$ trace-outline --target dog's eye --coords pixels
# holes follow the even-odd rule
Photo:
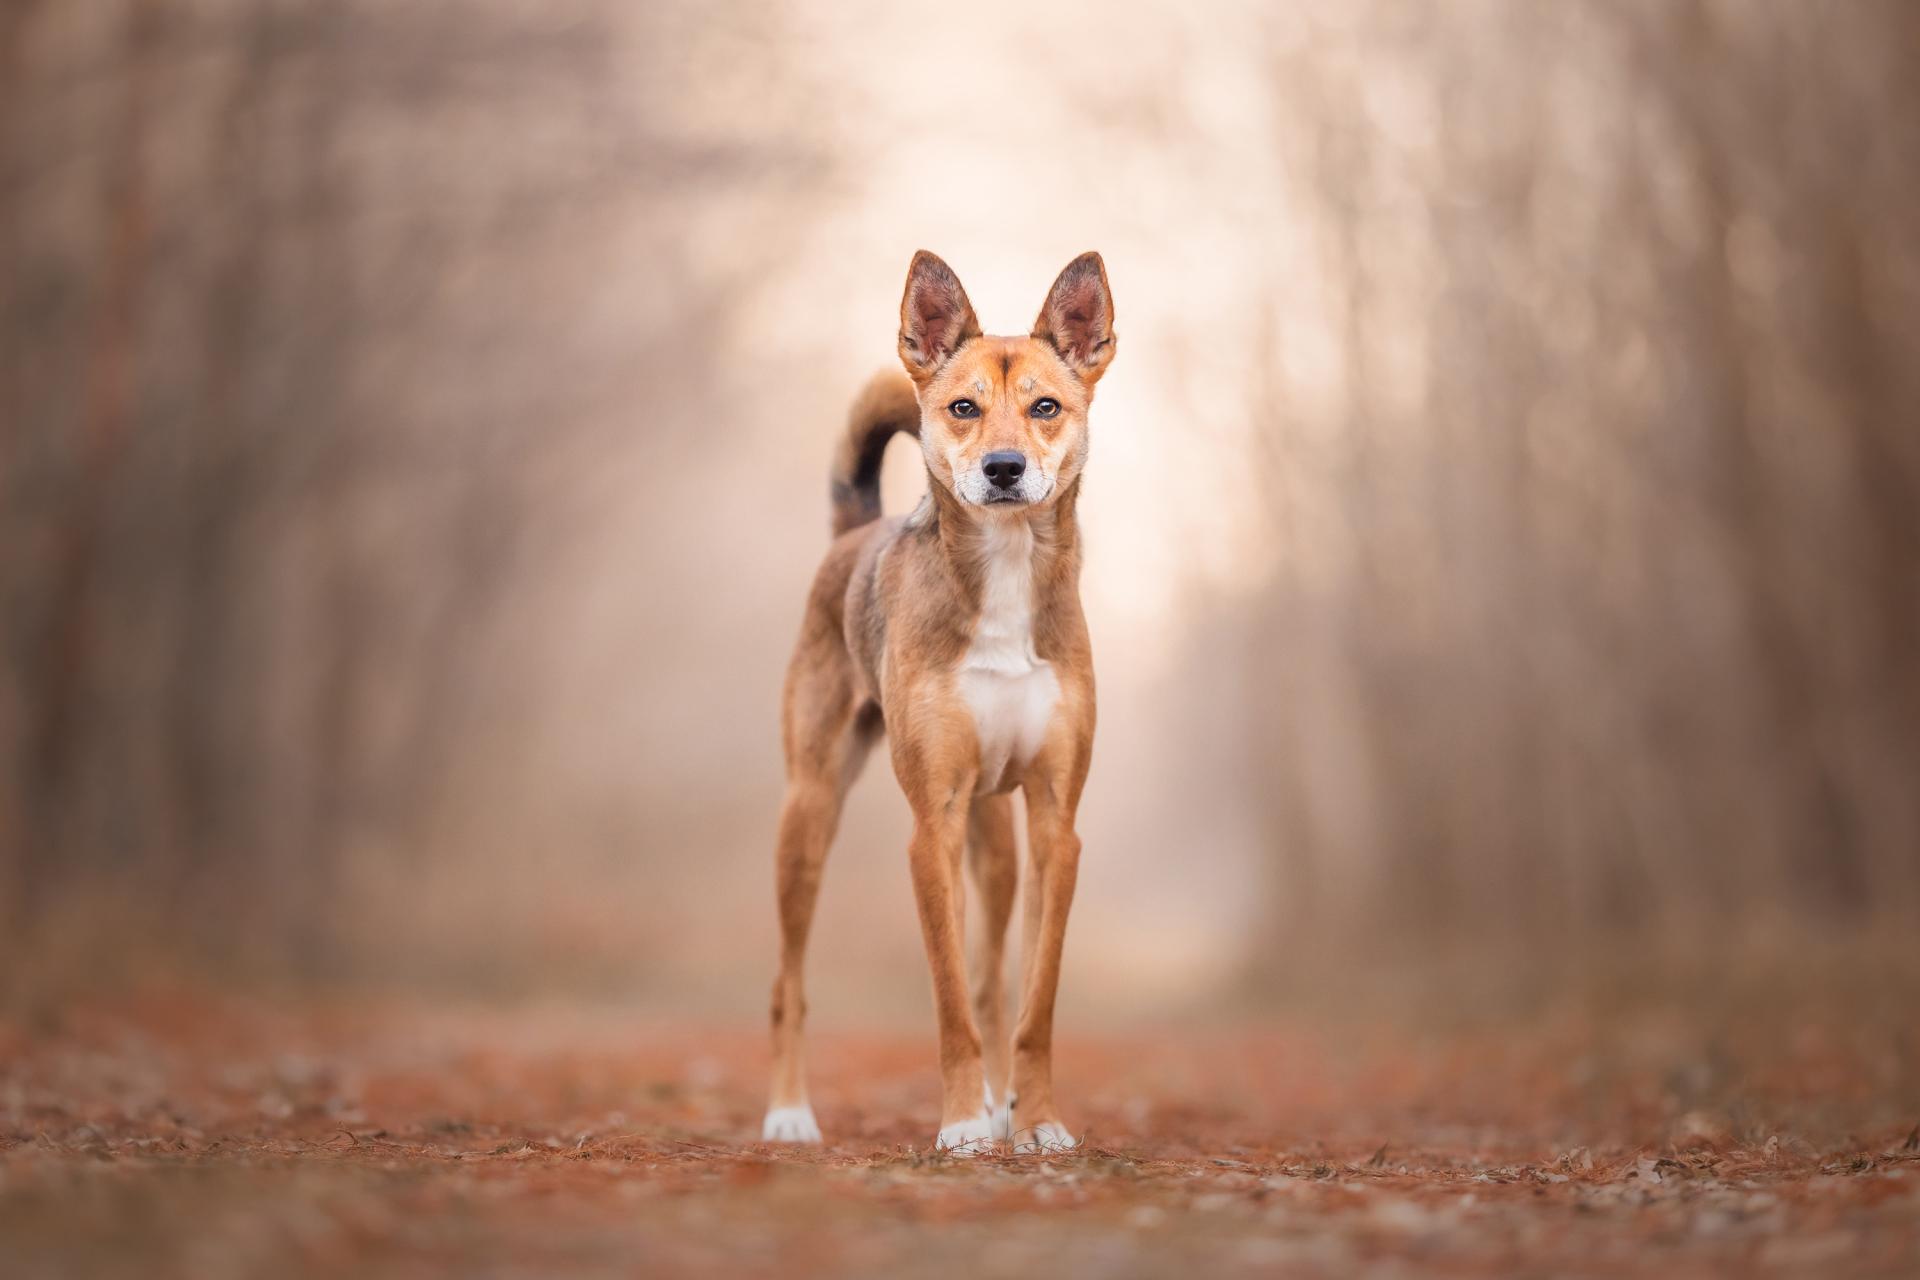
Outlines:
[[[1034,403],[1030,409],[1030,416],[1043,419],[1056,417],[1060,411],[1060,405],[1056,400],[1049,398],[1042,398]]]
[[[978,417],[980,411],[976,403],[967,399],[959,399],[949,405],[949,412],[957,418],[969,419]]]

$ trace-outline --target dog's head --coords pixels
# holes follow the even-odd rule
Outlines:
[[[922,420],[920,440],[932,477],[968,506],[1011,511],[1049,502],[1072,483],[1084,464],[1087,447],[1087,414],[1095,385],[1114,356],[1113,304],[1103,263],[1098,253],[1084,253],[1059,273],[1028,337],[984,337],[961,282],[943,260],[923,249],[912,260],[901,307],[899,352],[918,393]]]

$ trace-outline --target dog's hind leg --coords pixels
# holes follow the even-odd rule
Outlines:
[[[980,933],[973,959],[972,987],[975,1017],[981,1037],[987,1096],[986,1101],[996,1140],[1011,1138],[1010,1042],[1005,1013],[1005,942],[1018,882],[1018,863],[1011,795],[980,797],[972,803],[968,833],[968,867],[980,900]]]
[[[776,873],[781,942],[779,971],[772,991],[771,1014],[774,1066],[769,1108],[763,1124],[762,1141],[820,1142],[821,1135],[807,1096],[804,1061],[804,958],[824,864],[840,815],[842,802],[881,726],[876,708],[860,705],[845,655],[829,655],[816,662],[804,647],[789,674],[785,717],[788,784],[780,816],[776,849]]]

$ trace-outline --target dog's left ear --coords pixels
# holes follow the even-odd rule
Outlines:
[[[1048,341],[1089,388],[1101,377],[1114,354],[1113,302],[1103,262],[1098,252],[1087,252],[1074,259],[1057,277],[1035,323],[1031,336]]]

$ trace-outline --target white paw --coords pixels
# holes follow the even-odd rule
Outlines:
[[[985,1151],[993,1141],[992,1122],[988,1113],[984,1110],[978,1115],[941,1128],[936,1138],[935,1149],[955,1156],[971,1156]]]
[[[810,1105],[804,1103],[796,1106],[775,1107],[769,1110],[763,1123],[762,1142],[819,1144],[823,1139]]]
[[[1069,1151],[1079,1146],[1079,1139],[1070,1134],[1063,1125],[1053,1122],[1047,1122],[1023,1131],[1014,1146],[1015,1153],[1028,1154],[1039,1154]]]

